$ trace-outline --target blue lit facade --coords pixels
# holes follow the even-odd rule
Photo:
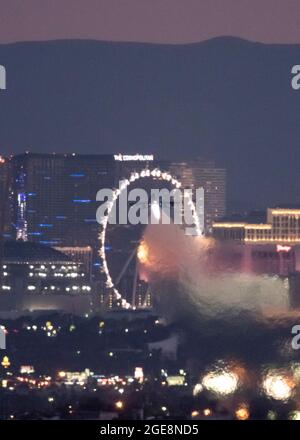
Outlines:
[[[99,259],[97,253],[99,226],[96,220],[96,212],[98,205],[96,201],[96,193],[100,188],[114,187],[118,180],[118,165],[112,155],[90,155],[36,154],[29,153],[15,156],[10,160],[12,169],[10,202],[11,208],[11,218],[8,238],[26,240],[54,247],[70,247],[92,246],[94,253],[94,259],[95,268],[99,269]]]
[[[9,187],[10,173],[10,161],[0,156],[0,201],[1,205],[0,216],[0,229],[2,233],[4,238],[10,239],[11,228],[10,227],[10,220],[8,200]],[[1,239],[0,242],[1,244]]]

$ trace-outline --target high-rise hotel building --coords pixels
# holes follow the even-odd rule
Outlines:
[[[51,246],[81,246],[94,245],[98,232],[98,226],[96,222],[95,213],[97,208],[96,197],[97,191],[104,187],[109,188],[114,186],[116,174],[115,169],[116,163],[111,155],[96,156],[92,155],[34,154],[15,155],[11,160],[12,177],[11,182],[11,196],[12,238],[34,241]]]
[[[217,167],[213,161],[209,161],[199,158],[192,161],[182,162],[173,162],[169,163],[169,167],[171,174],[174,174],[182,183],[183,187],[193,189],[200,188],[204,188],[204,226],[206,234],[211,234],[212,230],[212,223],[224,217],[226,210],[226,170],[223,168]]]
[[[57,248],[75,258],[84,256],[85,260],[89,260],[89,248],[92,254],[93,266],[100,266],[98,251],[99,247],[99,225],[96,220],[96,212],[99,204],[96,200],[96,193],[103,188],[113,188],[118,186],[121,179],[128,176],[131,171],[138,171],[147,166],[148,159],[152,161],[152,156],[145,156],[99,155],[59,154],[42,154],[27,153],[14,156],[10,159],[9,199],[9,219],[6,223],[5,238],[31,241]]]
[[[231,222],[222,221],[220,222],[215,222],[213,225],[214,236],[220,239],[238,241],[247,243],[276,244],[300,244],[300,209],[284,208],[268,208],[267,213],[267,219],[266,223]]]

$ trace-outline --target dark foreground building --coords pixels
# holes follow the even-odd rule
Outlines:
[[[41,310],[59,310],[82,314],[92,311],[93,307],[92,290],[83,264],[74,261],[68,256],[48,246],[36,243],[19,241],[6,241],[4,245],[2,268],[2,279],[0,301],[0,310],[19,313],[26,311],[31,312]]]

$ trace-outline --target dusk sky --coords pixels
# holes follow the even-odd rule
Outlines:
[[[296,0],[25,0],[0,0],[0,43],[20,41],[59,39],[71,38],[128,41],[178,43],[196,42],[218,36],[232,35],[255,41],[270,43],[300,43],[300,2]]]

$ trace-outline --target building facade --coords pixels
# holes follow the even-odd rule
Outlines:
[[[94,245],[98,231],[95,214],[97,208],[96,197],[97,191],[104,187],[114,187],[116,174],[115,169],[116,164],[111,155],[95,156],[91,155],[25,154],[12,157],[11,206],[12,225],[15,230],[11,230],[12,238],[27,240],[51,246],[81,246]]]
[[[268,208],[265,223],[255,223],[227,221],[217,222],[213,223],[213,236],[219,241],[233,244],[235,251],[239,254],[240,270],[247,273],[251,273],[271,275],[276,275],[282,277],[288,277],[290,301],[290,306],[294,308],[300,308],[300,209],[288,208]]]
[[[82,263],[75,262],[68,256],[48,246],[19,240],[20,241],[5,241],[4,246],[1,275],[2,283],[0,287],[0,310],[14,311],[19,313],[27,311],[50,310],[62,310],[82,314],[92,312],[93,308],[92,290],[88,276]]]
[[[293,244],[300,244],[300,209],[274,208],[268,208],[267,213],[267,223],[255,223],[255,224],[244,222],[213,222],[213,236],[219,239],[239,241],[247,243],[268,244],[266,243],[288,245]]]
[[[183,162],[173,162],[168,165],[171,173],[179,179],[184,187],[193,189],[200,188],[204,188],[204,225],[205,233],[209,236],[212,232],[212,224],[226,215],[226,170],[223,168],[217,167],[213,161],[208,161],[198,158],[193,161]]]

